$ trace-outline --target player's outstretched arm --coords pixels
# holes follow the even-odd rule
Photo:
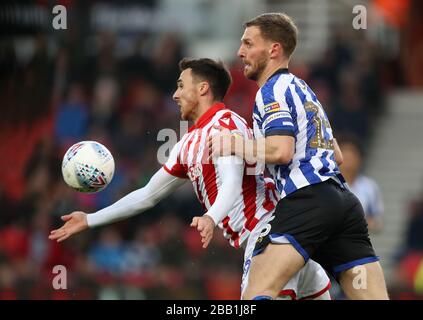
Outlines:
[[[213,236],[215,226],[217,226],[229,213],[233,208],[233,206],[237,198],[241,196],[241,192],[244,167],[244,162],[241,158],[234,156],[227,157],[221,157],[215,160],[215,164],[221,184],[215,201],[206,214],[192,218],[191,227],[197,228],[202,238],[203,248],[207,248]]]
[[[62,220],[66,222],[61,228],[52,231],[49,238],[53,240],[62,241],[68,238],[68,237],[89,227],[94,227],[118,221],[142,212],[153,207],[162,199],[166,197],[173,191],[183,184],[186,180],[173,176],[162,168],[156,172],[145,187],[134,191],[119,200],[110,206],[91,214],[86,214],[80,211],[74,212],[68,215],[62,216]]]

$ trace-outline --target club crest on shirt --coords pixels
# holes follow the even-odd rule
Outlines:
[[[188,170],[187,174],[190,180],[193,181],[197,180],[201,175],[202,173],[202,165],[198,163],[196,163],[189,167]]]

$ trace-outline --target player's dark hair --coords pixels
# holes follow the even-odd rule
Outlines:
[[[211,59],[205,58],[196,59],[188,58],[183,58],[179,63],[179,67],[181,72],[185,70],[190,68],[192,71],[193,77],[198,79],[204,81],[208,82],[210,86],[212,93],[216,101],[222,101],[227,92],[230,85],[232,81],[230,73],[224,65],[222,61],[215,61]]]
[[[263,38],[280,43],[283,47],[286,58],[290,57],[296,47],[298,35],[298,30],[295,24],[291,18],[287,15],[283,13],[264,13],[246,22],[244,25],[245,28],[253,26],[257,26],[259,28]]]

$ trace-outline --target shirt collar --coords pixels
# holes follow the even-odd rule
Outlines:
[[[219,102],[213,105],[197,120],[196,124],[195,124],[189,128],[188,132],[190,132],[194,130],[195,129],[204,127],[213,117],[217,112],[221,110],[226,109],[226,107],[224,103]]]
[[[280,68],[274,72],[268,79],[268,80],[278,74],[285,73],[289,73],[289,72],[288,68]]]

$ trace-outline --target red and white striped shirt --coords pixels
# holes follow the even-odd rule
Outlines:
[[[209,154],[207,146],[207,137],[218,132],[223,128],[242,135],[246,139],[252,139],[253,135],[245,120],[234,112],[226,108],[222,102],[211,107],[181,139],[172,150],[168,160],[163,167],[168,173],[180,178],[187,178],[191,180],[196,194],[205,211],[208,211],[215,201],[221,185],[221,178],[215,164],[207,161]],[[274,209],[278,199],[273,182],[268,180],[265,182],[262,172],[252,175],[247,168],[252,166],[245,163],[242,180],[242,188],[239,188],[239,194],[232,195],[237,198],[232,208],[218,225],[223,231],[225,236],[229,241],[231,245],[237,248],[241,246],[262,216]]]

